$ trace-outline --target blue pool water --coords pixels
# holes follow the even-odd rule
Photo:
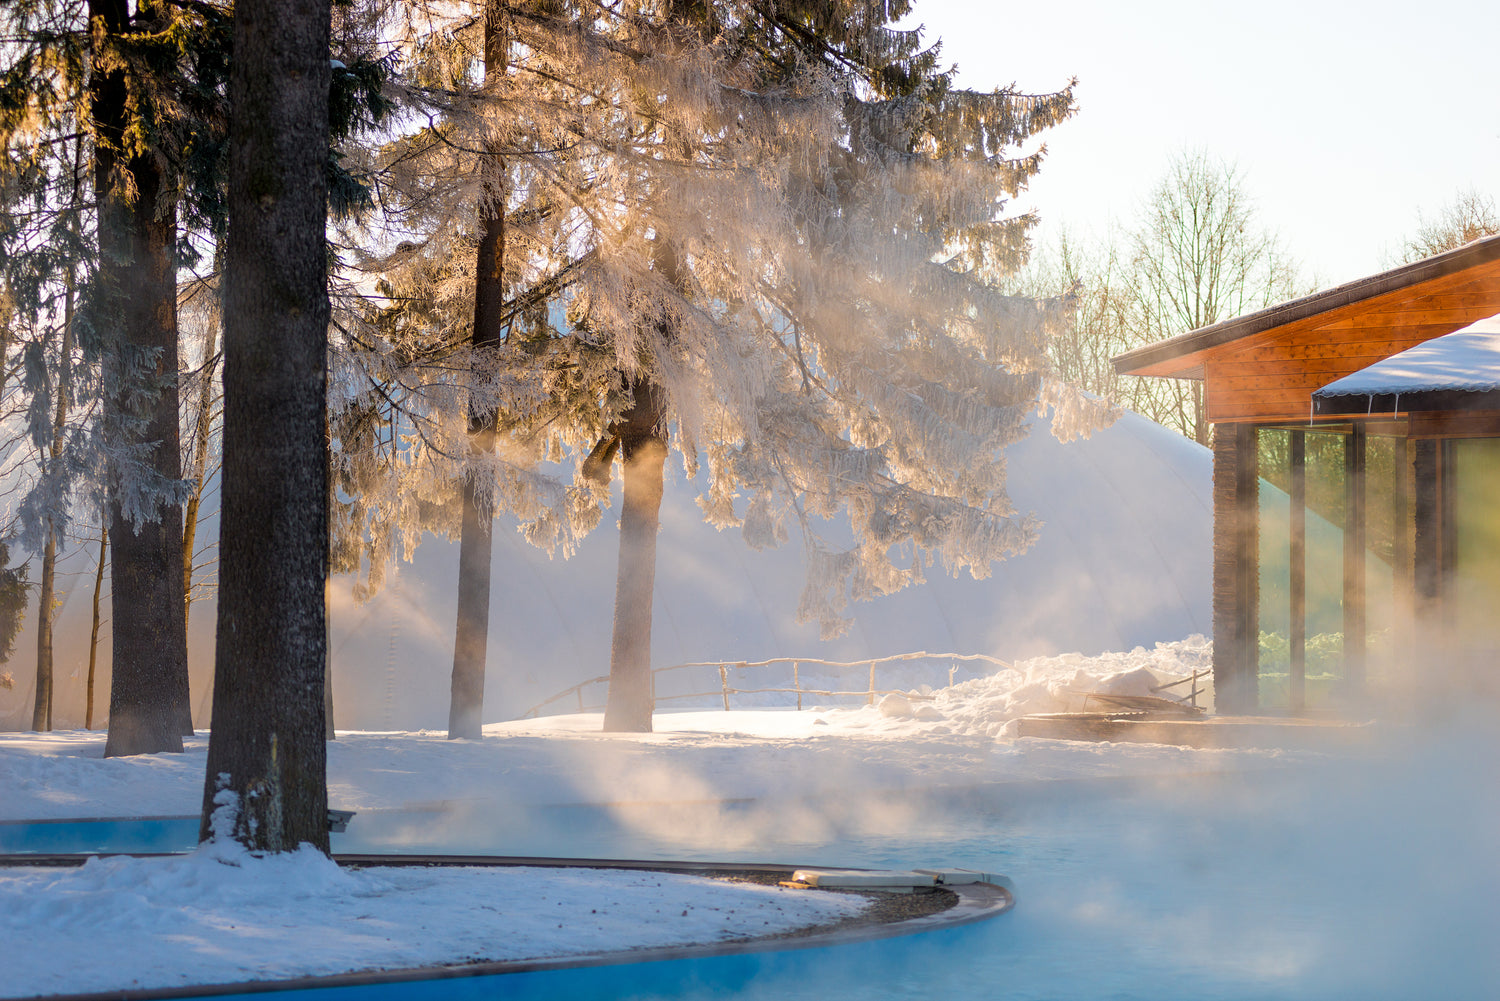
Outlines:
[[[952,865],[1007,873],[1016,884],[1016,910],[966,929],[833,949],[338,990],[319,999],[380,997],[400,1001],[435,998],[807,999],[1182,999],[1485,998],[1500,986],[1500,963],[1491,947],[1492,903],[1500,894],[1492,832],[1500,828],[1500,797],[1491,782],[1465,789],[1462,801],[1432,762],[1401,765],[1332,764],[1251,775],[1134,782],[982,787],[925,797],[891,796],[840,801],[514,809],[475,806],[432,813],[367,812],[334,840],[336,852],[404,851],[893,866]],[[158,847],[188,846],[195,830],[160,823]],[[88,841],[99,833],[51,830],[52,851],[69,836]]]

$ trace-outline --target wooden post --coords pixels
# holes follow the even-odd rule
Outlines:
[[[797,707],[798,711],[802,710],[802,692],[800,686],[800,662],[793,661],[793,671],[794,687],[797,693]]]
[[[1300,429],[1291,430],[1290,507],[1290,605],[1289,628],[1290,678],[1289,709],[1294,713],[1301,713],[1305,708],[1306,574],[1306,511],[1305,432]]]
[[[869,667],[869,694],[867,700],[867,705],[874,705],[874,700],[876,675],[876,669],[874,661],[871,661]]]
[[[1343,593],[1343,644],[1345,680],[1352,692],[1362,691],[1365,678],[1367,618],[1366,611],[1366,433],[1363,426],[1356,423],[1345,441],[1345,518],[1343,544],[1344,570]]]
[[[1246,425],[1216,424],[1214,439],[1214,550],[1213,595],[1215,701],[1217,712],[1252,712],[1257,706],[1256,674],[1258,669],[1258,482],[1256,466],[1256,427]]]
[[[1393,450],[1391,493],[1392,499],[1391,523],[1392,541],[1392,635],[1387,672],[1397,664],[1409,661],[1411,654],[1413,608],[1410,511],[1411,451],[1407,439],[1398,437],[1392,440]]]
[[[729,687],[727,679],[727,665],[719,664],[719,671],[721,678],[721,685],[723,701],[725,711],[729,711],[730,707],[729,694]]]
[[[1415,628],[1414,643],[1421,649],[1429,649],[1440,636],[1439,608],[1442,573],[1442,534],[1439,443],[1432,440],[1417,440],[1412,443],[1413,493],[1413,609]]]
[[[1456,505],[1457,500],[1456,483],[1458,472],[1456,457],[1456,440],[1444,439],[1439,442],[1437,460],[1439,548],[1436,590],[1438,605],[1437,610],[1445,635],[1450,635],[1454,624],[1452,595],[1453,583],[1458,561],[1458,547]]]

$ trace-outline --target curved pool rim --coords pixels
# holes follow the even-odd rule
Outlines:
[[[308,991],[347,994],[339,988],[373,988],[514,975],[590,970],[596,968],[757,956],[863,944],[892,938],[956,929],[999,916],[1015,907],[1014,896],[1006,886],[984,882],[941,886],[958,900],[942,911],[896,921],[861,924],[802,935],[591,953],[557,958],[449,964],[259,981],[47,995],[49,1001],[181,1001],[250,994]],[[434,854],[333,854],[338,865],[377,866],[473,866],[625,869],[708,876],[760,873],[790,876],[797,866],[777,864]],[[126,855],[139,858],[178,856],[180,852],[109,853],[94,852],[57,854],[0,853],[0,867],[83,866],[90,858]]]

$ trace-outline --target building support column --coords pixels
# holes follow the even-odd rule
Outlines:
[[[1448,520],[1443,517],[1444,497],[1441,454],[1443,450],[1441,442],[1433,440],[1413,440],[1409,447],[1412,457],[1413,487],[1412,497],[1413,515],[1412,569],[1413,647],[1424,652],[1424,664],[1446,640],[1441,614],[1445,560],[1445,534]]]
[[[1289,598],[1289,709],[1293,714],[1304,712],[1306,705],[1305,681],[1306,667],[1306,434],[1301,428],[1290,431],[1290,483]]]
[[[1357,696],[1363,692],[1365,681],[1367,634],[1366,589],[1366,530],[1367,508],[1366,473],[1366,430],[1356,422],[1345,440],[1345,520],[1343,538],[1343,645],[1345,682],[1351,695]]]
[[[1252,713],[1258,705],[1258,506],[1257,433],[1255,426],[1239,424],[1217,424],[1214,431],[1214,546],[1213,601],[1215,705],[1219,713]]]

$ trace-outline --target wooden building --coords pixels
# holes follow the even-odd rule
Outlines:
[[[1493,236],[1437,256],[1128,352],[1113,360],[1120,373],[1202,380],[1206,419],[1214,425],[1214,670],[1219,712],[1306,711],[1357,704],[1372,680],[1440,647],[1444,658],[1487,663],[1500,649],[1500,239]]]

